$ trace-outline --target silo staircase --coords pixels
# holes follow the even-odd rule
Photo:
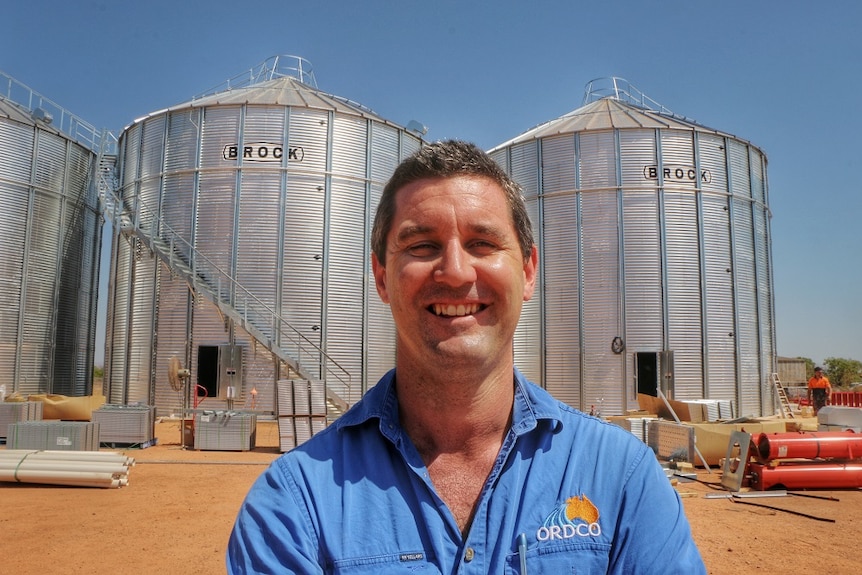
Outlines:
[[[222,315],[231,320],[272,353],[291,370],[314,386],[322,386],[325,392],[329,420],[336,417],[350,407],[345,397],[350,397],[351,375],[318,346],[304,336],[269,305],[262,301],[173,230],[154,212],[138,200],[134,210],[128,210],[113,192],[116,188],[108,183],[102,188],[106,191],[103,205],[113,210],[111,220],[122,235],[140,242],[154,255],[163,261],[172,274],[184,280],[198,297],[204,297],[212,301]],[[133,220],[128,215],[132,213],[138,216]]]

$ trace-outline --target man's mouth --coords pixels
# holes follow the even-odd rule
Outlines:
[[[438,316],[449,317],[458,317],[475,314],[485,307],[481,304],[475,303],[469,304],[434,304],[430,307],[430,311]]]

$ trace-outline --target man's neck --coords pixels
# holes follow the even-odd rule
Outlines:
[[[485,451],[490,443],[499,447],[509,425],[514,394],[514,373],[512,364],[479,377],[475,372],[441,369],[429,376],[408,367],[403,369],[400,363],[396,370],[396,381],[402,424],[423,457],[446,453],[461,453],[468,456],[472,450]]]

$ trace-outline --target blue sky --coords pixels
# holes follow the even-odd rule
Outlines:
[[[778,354],[808,357],[820,362],[829,356],[862,359],[862,183],[862,116],[858,104],[862,96],[862,3],[852,0],[822,2],[726,0],[720,2],[676,1],[455,1],[378,0],[346,2],[130,0],[7,1],[0,15],[0,69],[94,125],[118,133],[135,118],[187,100],[277,54],[295,54],[312,62],[319,89],[354,100],[401,126],[415,119],[429,127],[427,139],[464,138],[490,149],[532,127],[580,107],[586,82],[599,77],[620,76],[672,111],[755,144],[767,154],[769,180]]]

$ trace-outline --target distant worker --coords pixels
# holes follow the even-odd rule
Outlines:
[[[814,375],[808,382],[807,396],[809,404],[813,405],[815,416],[821,408],[828,404],[831,399],[832,393],[832,387],[827,377],[823,376],[821,367],[815,367],[814,371]]]

